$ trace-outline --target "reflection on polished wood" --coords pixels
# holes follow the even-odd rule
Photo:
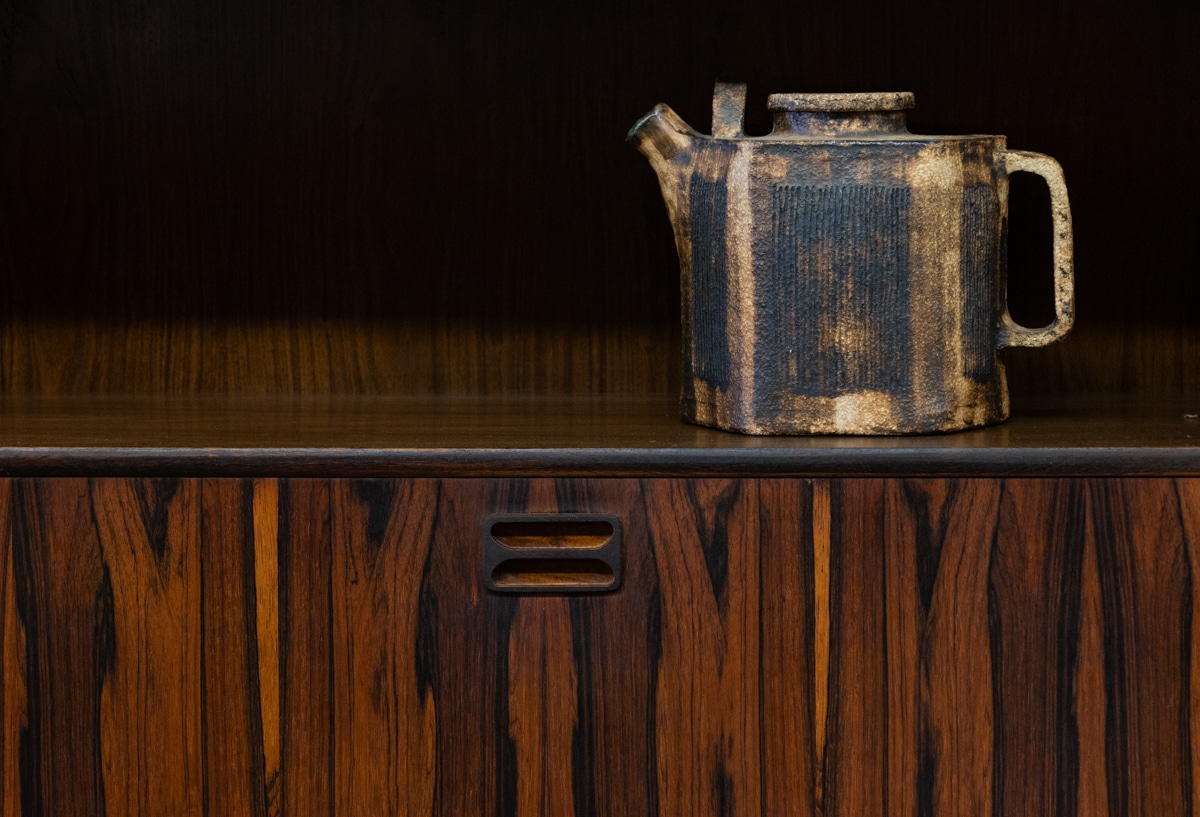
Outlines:
[[[693,426],[680,421],[673,396],[546,398],[233,398],[0,398],[0,473],[15,475],[153,473],[159,475],[326,475],[333,469],[344,475],[456,475],[819,474],[1200,474],[1200,398],[1066,398],[1015,405],[1011,421],[989,428],[943,435],[876,437],[754,437]]]

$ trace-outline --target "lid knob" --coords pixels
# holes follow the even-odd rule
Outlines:
[[[767,108],[772,111],[845,113],[864,112],[901,111],[915,107],[914,96],[911,92],[870,92],[866,93],[784,94],[773,94],[768,97]]]
[[[793,94],[773,94],[768,97],[768,109],[774,112],[774,128],[772,135],[795,136],[814,136],[856,138],[908,132],[904,111],[914,107],[914,95],[909,92],[873,92],[867,93]]]

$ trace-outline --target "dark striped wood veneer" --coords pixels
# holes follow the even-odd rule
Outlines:
[[[0,480],[0,807],[5,815],[824,815],[1150,817],[1194,814],[1200,727],[1199,651],[1200,481],[1193,479],[972,479],[922,479]],[[623,522],[624,583],[611,595],[500,596],[482,589],[481,520],[494,511],[615,513]]]

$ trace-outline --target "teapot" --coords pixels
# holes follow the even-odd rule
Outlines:
[[[713,98],[713,135],[699,134],[661,103],[634,124],[627,137],[654,168],[674,233],[680,263],[683,340],[682,416],[692,423],[751,434],[901,434],[955,431],[1007,420],[1010,406],[1000,348],[1050,344],[1070,331],[1074,312],[1071,214],[1062,169],[1050,156],[1007,149],[1004,135],[927,136],[908,133],[904,112],[914,106],[912,93],[774,94],[768,100],[775,127],[765,137],[744,134],[745,85],[718,83]],[[1044,328],[1028,328],[1014,322],[1005,304],[1008,176],[1018,171],[1039,174],[1048,184],[1053,222],[1053,273],[1056,319]]]

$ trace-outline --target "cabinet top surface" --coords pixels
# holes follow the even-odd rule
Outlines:
[[[753,437],[694,426],[681,421],[673,396],[557,398],[341,397],[299,398],[232,396],[196,398],[128,397],[45,398],[11,397],[0,399],[0,475],[229,475],[460,476],[790,474],[880,475],[885,474],[1078,475],[1200,474],[1200,398],[1061,398],[1015,403],[1010,421],[990,428],[940,435],[884,437]]]

